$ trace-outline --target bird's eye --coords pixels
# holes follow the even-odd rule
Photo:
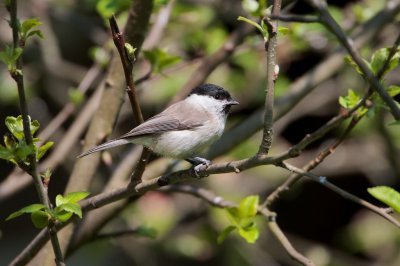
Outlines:
[[[219,99],[221,98],[221,95],[219,94],[217,94],[213,97],[218,100]]]

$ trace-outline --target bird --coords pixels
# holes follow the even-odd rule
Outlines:
[[[100,145],[94,147],[82,153],[77,157],[80,158],[98,152],[119,146],[131,143],[144,146],[148,148],[156,154],[166,157],[185,160],[192,164],[196,173],[205,167],[207,168],[211,163],[208,159],[197,156],[203,149],[217,140],[222,134],[224,130],[227,118],[232,106],[239,104],[236,100],[233,99],[228,91],[221,87],[215,84],[205,83],[192,89],[188,96],[184,99],[173,104],[160,113],[152,117],[118,138],[110,140]]]

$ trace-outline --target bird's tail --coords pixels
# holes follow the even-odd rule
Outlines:
[[[76,157],[79,158],[80,158],[96,152],[119,146],[130,143],[131,142],[125,139],[115,139],[106,142],[102,144],[92,148],[83,153]]]

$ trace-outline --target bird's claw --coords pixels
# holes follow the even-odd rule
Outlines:
[[[211,164],[211,161],[208,160],[203,158],[197,157],[193,158],[188,159],[189,162],[195,165],[194,166],[193,168],[192,168],[194,176],[197,178],[200,178],[208,176],[208,174],[200,174],[201,172],[206,170]]]

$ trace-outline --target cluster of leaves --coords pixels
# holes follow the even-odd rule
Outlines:
[[[24,132],[22,115],[17,117],[9,116],[5,119],[5,123],[10,133],[4,135],[4,146],[0,144],[0,159],[2,159],[15,164],[19,166],[24,169],[29,168],[29,164],[28,155],[35,154],[36,161],[39,161],[45,154],[53,145],[54,143],[50,141],[46,143],[39,147],[36,146],[36,143],[40,140],[37,138],[33,138],[33,144],[29,145],[26,142]],[[31,134],[33,135],[36,133],[40,126],[39,122],[36,120],[31,121],[29,116],[30,128]]]
[[[259,230],[256,225],[255,218],[256,218],[259,200],[259,196],[248,196],[241,201],[239,207],[233,207],[226,209],[228,216],[231,225],[225,228],[218,237],[217,242],[222,243],[229,234],[234,231],[237,231],[241,237],[245,239],[249,243],[255,243],[259,236]]]
[[[34,29],[42,24],[37,18],[31,18],[33,19],[28,19],[17,25],[20,38],[20,46],[22,47],[6,46],[0,53],[0,60],[7,66],[8,70],[11,74],[13,76],[17,74],[22,74],[21,70],[17,69],[16,64],[17,60],[19,59],[22,54],[24,45],[26,41],[29,37],[36,36],[43,38],[43,35],[41,31],[36,29]]]
[[[87,192],[73,192],[64,196],[60,195],[56,195],[56,206],[54,209],[50,209],[43,204],[32,204],[25,207],[9,215],[5,220],[10,220],[18,217],[24,214],[31,214],[31,219],[35,227],[41,229],[56,221],[65,222],[69,220],[72,216],[74,214],[81,218],[82,218],[82,211],[80,205],[77,203],[81,200],[87,197],[90,194]]]
[[[382,80],[384,80],[384,78],[388,73],[392,71],[398,66],[400,57],[400,49],[394,54],[386,65],[385,65],[387,61],[390,54],[390,48],[381,48],[374,52],[371,57],[370,61],[363,59],[365,63],[372,72],[376,75],[381,74]],[[339,96],[339,104],[343,107],[347,109],[351,109],[355,107],[361,100],[362,96],[353,90],[349,88],[347,96]],[[385,85],[386,90],[391,97],[394,97],[400,94],[400,86],[394,85]],[[386,108],[386,105],[375,92],[372,97],[372,101],[375,103],[373,108],[371,108],[371,113],[374,112],[376,107],[382,107]],[[353,60],[350,56],[346,56],[345,61],[355,69],[359,74],[363,76],[363,74],[359,67]],[[357,115],[361,116],[365,114],[369,109],[362,107],[357,110]],[[384,71],[380,73],[384,67]]]

